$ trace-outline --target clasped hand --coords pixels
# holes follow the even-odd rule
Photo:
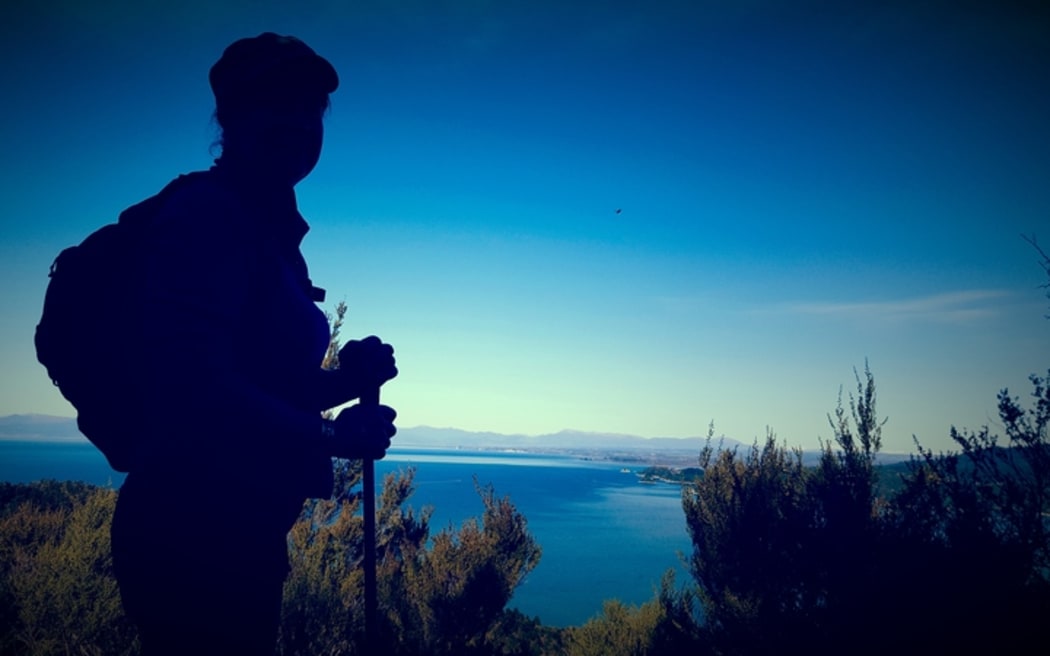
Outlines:
[[[369,336],[362,340],[350,340],[340,350],[338,356],[338,372],[344,379],[353,399],[359,397],[363,391],[377,388],[398,375],[392,346],[382,342],[377,336]]]
[[[381,405],[358,404],[342,410],[334,421],[335,435],[333,443],[329,445],[330,455],[337,458],[378,460],[383,458],[391,443],[391,438],[397,433],[394,424],[396,413],[390,406]]]
[[[390,445],[391,438],[397,433],[394,424],[396,412],[387,405],[358,404],[342,410],[335,420],[335,440],[331,447],[333,457],[359,459],[381,459]],[[362,340],[350,340],[340,350],[338,372],[344,379],[350,398],[359,398],[366,390],[375,389],[398,375],[392,346],[384,343],[377,337],[369,336]]]

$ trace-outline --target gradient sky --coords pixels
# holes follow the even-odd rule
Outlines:
[[[662,436],[700,436],[713,419],[717,432],[748,442],[772,429],[789,444],[810,447],[831,436],[827,416],[867,359],[878,383],[886,451],[909,451],[915,434],[926,447],[947,448],[949,427],[995,426],[995,394],[1003,387],[1027,397],[1027,376],[1050,368],[1050,308],[1036,254],[1021,234],[1050,242],[1050,16],[1034,2],[507,2],[96,2],[7,1],[0,26],[0,171],[0,413],[73,414],[35,360],[32,342],[52,257],[180,173],[209,167],[216,133],[206,72],[230,41],[268,31],[298,35],[336,66],[343,82],[334,96],[321,164],[298,188],[301,209],[313,227],[303,246],[315,282],[349,304],[347,335],[379,334],[396,346],[402,375],[383,392],[404,424],[532,434],[568,429]],[[143,363],[164,367],[163,343]],[[178,409],[157,398],[158,417]]]

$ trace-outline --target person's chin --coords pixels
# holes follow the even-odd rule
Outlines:
[[[304,166],[294,173],[290,173],[288,178],[291,182],[292,187],[296,185],[308,176],[312,172],[315,167],[315,162],[307,166]]]

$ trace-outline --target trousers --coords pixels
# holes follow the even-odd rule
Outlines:
[[[112,526],[112,545],[114,568],[126,614],[138,628],[143,656],[166,656],[170,654],[235,654],[273,656],[280,620],[283,584],[288,571],[286,520],[274,517],[232,493],[193,487],[196,481],[184,481],[182,485],[160,484],[156,481],[145,481],[130,473],[120,491]]]

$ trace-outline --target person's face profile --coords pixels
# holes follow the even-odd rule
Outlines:
[[[277,182],[295,185],[311,172],[319,161],[323,140],[323,123],[324,103],[313,101],[305,102],[294,99],[257,105],[244,112],[239,121],[254,164],[262,169]]]

